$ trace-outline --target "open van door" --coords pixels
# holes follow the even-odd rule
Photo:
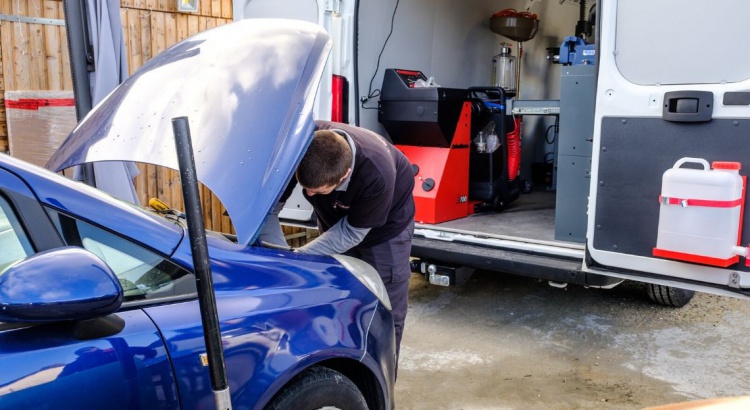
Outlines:
[[[235,20],[258,18],[283,18],[306,21],[318,24],[324,28],[332,40],[332,48],[330,57],[327,61],[314,104],[314,115],[316,119],[358,124],[358,115],[357,104],[349,103],[358,100],[357,89],[353,85],[357,83],[356,70],[356,50],[357,12],[360,0],[347,1],[335,0],[318,0],[303,2],[296,0],[233,0],[233,15]],[[276,210],[285,222],[305,226],[315,226],[312,206],[304,199],[301,186],[297,186],[282,209]]]
[[[672,0],[610,0],[599,2],[600,29],[598,75],[585,270],[660,285],[742,297],[750,295],[750,270],[744,257],[750,238],[750,217],[742,217],[748,208],[745,192],[746,175],[750,175],[750,49],[741,44],[750,36],[750,4],[745,0],[726,0],[719,2]]]

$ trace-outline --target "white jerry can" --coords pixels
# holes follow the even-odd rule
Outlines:
[[[704,159],[686,157],[677,161],[674,166],[663,174],[658,227],[657,243],[653,251],[654,256],[715,266],[726,267],[738,262],[739,258],[735,252],[735,247],[740,244],[741,224],[744,206],[745,177],[739,175],[740,162],[713,162],[711,170],[708,162]],[[695,163],[703,165],[703,169],[680,168],[684,163]]]

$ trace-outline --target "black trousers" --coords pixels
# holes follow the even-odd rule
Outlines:
[[[391,303],[395,329],[397,358],[398,358],[405,320],[407,314],[409,281],[411,276],[410,259],[411,244],[414,227],[413,222],[397,236],[385,242],[368,248],[349,251],[347,255],[356,257],[370,264],[376,269],[384,283]]]

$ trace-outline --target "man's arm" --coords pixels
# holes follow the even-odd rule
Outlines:
[[[281,247],[288,247],[288,244],[285,238],[279,219],[279,214],[285,204],[284,202],[279,202],[269,214],[268,214],[259,234],[259,240],[263,243],[272,244]]]
[[[295,250],[299,253],[308,254],[327,255],[340,254],[345,252],[362,242],[362,241],[371,228],[358,228],[351,226],[348,221],[346,216],[335,224],[327,231],[323,233],[317,238],[305,245]]]
[[[283,192],[279,201],[267,216],[259,236],[260,241],[276,245],[282,247],[288,246],[279,220],[279,214],[283,209],[287,200],[288,200],[297,184],[296,176],[292,178]]]

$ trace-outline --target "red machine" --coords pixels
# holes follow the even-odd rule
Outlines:
[[[416,210],[415,221],[425,223],[436,223],[464,217],[473,212],[473,205],[469,201],[469,157],[471,106],[470,102],[465,102],[461,111],[458,125],[455,131],[450,147],[431,147],[407,145],[396,145],[411,161],[415,174],[415,182],[414,195]]]
[[[379,104],[379,121],[383,123],[392,141],[411,161],[415,177],[414,195],[416,206],[415,221],[422,223],[438,223],[464,217],[473,213],[477,204],[490,204],[498,211],[518,196],[518,159],[520,155],[518,141],[514,140],[513,158],[509,162],[506,135],[507,131],[505,113],[505,95],[501,88],[487,88],[454,89],[439,87],[420,87],[420,81],[427,81],[422,72],[410,70],[386,69]],[[474,137],[492,121],[497,132],[499,149],[490,151],[474,143]],[[515,164],[515,172],[509,176],[507,164]]]

